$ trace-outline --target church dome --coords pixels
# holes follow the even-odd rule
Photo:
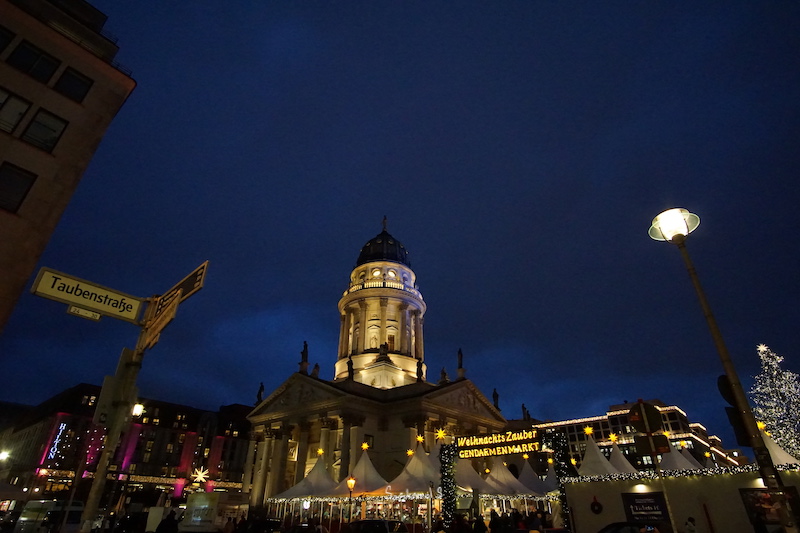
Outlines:
[[[409,254],[406,247],[385,230],[367,242],[361,249],[356,265],[357,266],[374,261],[390,261],[400,263],[410,268],[411,264]]]

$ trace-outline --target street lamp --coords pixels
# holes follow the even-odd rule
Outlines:
[[[347,478],[346,483],[349,490],[349,520],[347,521],[352,521],[352,513],[353,509],[352,504],[352,495],[354,487],[356,483],[356,479],[352,475]]]
[[[680,251],[695,289],[728,381],[733,402],[749,439],[762,480],[778,505],[782,528],[787,532],[797,532],[793,522],[794,511],[789,511],[783,485],[761,434],[742,386],[711,310],[701,286],[695,269],[687,250],[685,243],[687,236],[699,226],[700,220],[698,216],[682,208],[673,208],[663,212],[654,218],[648,233],[654,240],[665,241],[676,245]]]

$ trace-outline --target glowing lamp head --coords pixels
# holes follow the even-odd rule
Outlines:
[[[554,462],[553,458],[548,458],[547,461],[548,464],[550,465],[554,464]]]
[[[350,491],[353,491],[354,488],[356,483],[356,479],[352,476],[351,476],[347,478],[346,482],[347,486]]]
[[[139,417],[143,415],[144,411],[144,405],[140,403],[137,403],[133,406],[132,411],[132,416],[137,417]]]
[[[0,453],[0,460],[4,461],[8,459],[10,455],[8,451],[3,451],[1,452]]]
[[[700,222],[699,217],[685,209],[681,208],[675,208],[664,211],[655,217],[648,232],[649,236],[655,240],[670,242],[676,244],[682,243],[688,235],[698,227]]]

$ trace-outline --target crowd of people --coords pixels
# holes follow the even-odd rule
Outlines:
[[[447,533],[516,533],[536,531],[542,531],[546,528],[552,527],[552,523],[550,513],[540,510],[525,513],[512,508],[511,513],[505,512],[499,513],[495,510],[491,510],[488,522],[483,515],[479,515],[474,521],[470,521],[465,515],[456,515],[452,525]],[[446,530],[440,516],[436,518],[431,531],[435,533]]]

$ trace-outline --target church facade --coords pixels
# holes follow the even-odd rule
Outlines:
[[[252,426],[250,446],[244,470],[243,491],[249,492],[251,506],[261,506],[265,499],[280,493],[301,480],[317,461],[325,461],[326,467],[336,481],[346,478],[366,447],[379,474],[389,481],[400,473],[407,459],[407,450],[414,449],[420,439],[430,448],[438,431],[448,435],[481,434],[501,431],[507,423],[495,403],[490,401],[467,379],[459,356],[458,375],[451,380],[443,373],[436,382],[428,381],[425,361],[423,328],[426,306],[416,281],[407,248],[386,231],[385,221],[383,231],[365,244],[350,275],[349,283],[338,305],[340,316],[340,333],[332,381],[320,379],[318,365],[309,372],[306,346],[301,353],[300,369],[260,402],[248,416]]]

